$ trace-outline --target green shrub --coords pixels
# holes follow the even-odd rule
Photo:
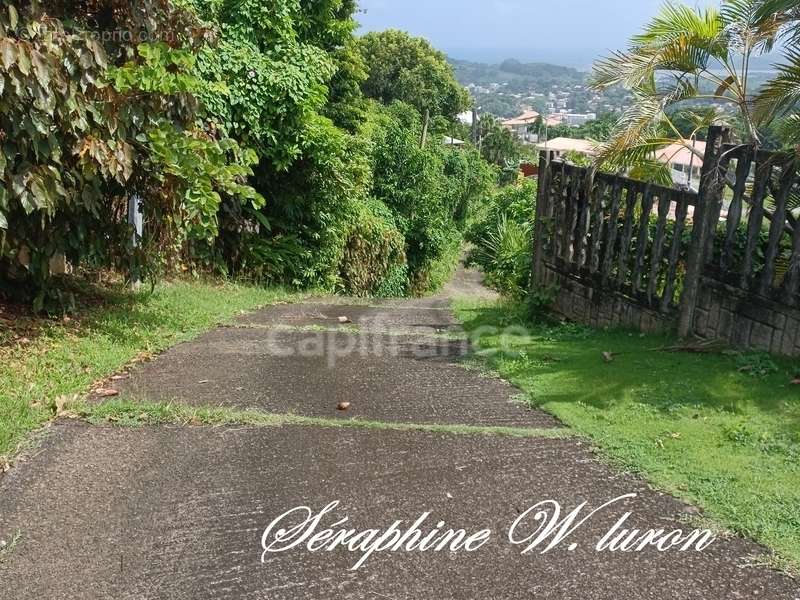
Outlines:
[[[255,159],[232,140],[214,134],[199,120],[194,93],[201,84],[193,74],[195,57],[189,49],[202,31],[194,19],[165,1],[154,2],[144,23],[137,9],[110,0],[96,3],[97,14],[81,4],[71,6],[55,1],[12,4],[5,2],[0,13],[0,45],[2,49],[0,80],[0,277],[9,289],[32,297],[37,310],[61,296],[51,285],[49,262],[56,255],[65,255],[74,266],[85,260],[96,266],[137,267],[146,274],[155,274],[191,240],[214,238],[217,230],[216,214],[223,197],[259,204],[263,199],[244,182]],[[109,28],[171,36],[174,47],[160,41],[137,45],[100,41],[88,24],[99,27],[98,18]],[[144,217],[152,224],[140,246],[135,250],[126,218],[128,197],[134,193],[142,197]]]
[[[436,138],[430,140],[424,148],[421,144],[422,128],[420,114],[412,107],[397,101],[389,107],[383,108],[373,105],[370,121],[365,129],[372,149],[371,160],[373,180],[372,195],[383,202],[392,211],[399,230],[405,238],[405,248],[412,292],[421,293],[430,291],[441,285],[442,262],[446,263],[446,272],[455,265],[462,233],[473,205],[486,193],[494,172],[482,162],[475,151],[461,151],[446,147]]]
[[[344,255],[341,265],[341,282],[345,293],[357,296],[366,296],[375,294],[382,288],[384,294],[393,287],[402,288],[397,281],[389,281],[390,276],[397,278],[399,272],[396,268],[405,266],[404,239],[391,220],[391,215],[387,208],[379,202],[374,200],[359,208],[354,225],[346,240]]]
[[[403,263],[394,266],[389,270],[384,279],[375,291],[375,296],[385,298],[396,298],[405,297],[409,291],[409,271],[407,263]]]
[[[24,292],[41,307],[49,300],[64,304],[70,301],[51,286],[50,259],[63,253],[74,267],[115,268],[153,278],[168,272],[213,272],[260,281],[319,287],[358,295],[423,293],[441,284],[452,271],[466,223],[496,175],[475,150],[444,148],[441,138],[468,97],[442,56],[424,43],[400,34],[390,34],[403,52],[400,96],[431,113],[426,144],[419,109],[399,102],[385,107],[361,93],[383,75],[391,79],[394,55],[374,46],[371,53],[354,37],[356,0],[313,2],[281,0],[148,0],[146,11],[122,0],[46,1],[1,3],[0,23],[0,294]],[[144,236],[135,242],[127,218],[128,199],[134,195],[143,198]],[[105,40],[98,31],[125,31],[122,40]],[[433,68],[420,70],[415,51]],[[138,40],[143,33],[150,42],[136,45],[123,40]]]
[[[488,283],[500,291],[510,296],[517,297],[522,296],[527,288],[532,261],[531,256],[531,224],[512,221],[506,213],[501,213],[493,229],[488,230],[482,237],[476,240],[477,245],[470,257],[485,270]]]
[[[366,202],[370,177],[370,169],[363,140],[336,127],[325,117],[315,116],[309,118],[302,147],[303,158],[287,171],[277,171],[272,164],[264,162],[257,168],[256,188],[266,190],[268,201],[261,214],[269,225],[260,227],[261,234],[268,237],[293,235],[308,252],[308,259],[288,282],[304,286],[314,286],[332,290],[340,286],[341,264],[344,257],[347,239],[362,205]]]
[[[535,207],[536,186],[534,182],[526,181],[519,184],[502,188],[481,211],[471,226],[467,234],[467,239],[473,246],[468,257],[469,261],[481,267],[486,274],[488,283],[503,293],[516,298],[524,296],[530,287],[530,276],[532,263],[533,231],[533,223]]]

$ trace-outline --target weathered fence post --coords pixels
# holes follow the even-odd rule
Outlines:
[[[713,125],[709,130],[697,201],[693,221],[692,235],[683,290],[681,296],[678,332],[679,338],[687,338],[694,334],[694,320],[700,287],[701,278],[708,259],[709,251],[712,247],[714,233],[716,229],[724,192],[727,161],[723,158],[723,145],[730,139],[730,129]]]
[[[544,237],[546,233],[545,220],[548,213],[550,175],[550,168],[551,156],[547,151],[541,151],[538,170],[538,178],[535,213],[533,249],[533,262],[531,274],[531,286],[539,285],[542,281],[544,270]]]

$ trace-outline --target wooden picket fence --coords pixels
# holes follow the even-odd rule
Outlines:
[[[697,322],[698,302],[704,286],[713,284],[736,300],[725,305],[737,315],[738,307],[762,303],[769,310],[795,309],[800,303],[800,226],[792,209],[800,208],[797,158],[793,155],[764,151],[748,146],[728,143],[729,131],[716,126],[710,129],[698,192],[669,188],[602,173],[553,159],[544,152],[540,157],[534,252],[534,283],[571,280],[590,290],[595,304],[612,295],[658,316],[666,323],[673,323],[682,337],[703,333]]]

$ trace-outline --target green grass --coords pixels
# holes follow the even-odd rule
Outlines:
[[[570,324],[526,323],[518,305],[481,303],[457,302],[456,311],[470,333],[486,326],[501,328],[523,324],[529,329],[507,335],[490,331],[479,337],[480,359],[524,390],[531,403],[559,417],[569,427],[592,438],[615,463],[643,476],[661,488],[703,506],[707,515],[731,530],[769,545],[795,570],[800,564],[800,386],[790,384],[800,370],[797,361],[773,359],[762,355],[697,354],[659,350],[675,343],[668,338],[616,331],[597,331]],[[611,363],[603,359],[606,351],[615,354]]]
[[[362,419],[336,419],[304,416],[293,414],[279,414],[253,410],[241,410],[224,407],[193,407],[178,403],[150,403],[131,400],[112,400],[98,405],[79,401],[68,403],[63,407],[63,415],[82,419],[94,424],[111,424],[122,427],[136,427],[170,425],[207,426],[231,426],[276,427],[285,425],[408,431],[417,431],[458,435],[488,435],[510,437],[530,437],[554,439],[563,439],[575,436],[574,432],[564,428],[535,428],[457,425],[387,422]]]
[[[0,540],[0,564],[2,564],[14,551],[19,544],[23,534],[18,530],[11,538],[10,540]]]
[[[444,286],[452,277],[458,266],[461,252],[461,239],[450,243],[440,257],[436,260],[428,267],[427,274],[426,288],[423,292],[423,295],[433,295],[441,291]]]
[[[162,351],[176,344],[190,339],[241,312],[289,298],[289,294],[281,290],[196,282],[177,282],[158,286],[152,294],[109,293],[104,303],[77,315],[74,321],[66,325],[60,322],[45,322],[41,332],[31,343],[0,348],[0,458],[14,452],[30,432],[42,426],[53,417],[52,405],[55,398],[86,392],[94,382],[110,375],[141,356]]]

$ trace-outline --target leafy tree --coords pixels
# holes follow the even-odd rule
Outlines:
[[[301,35],[304,31],[309,38],[320,38],[318,20],[331,13],[327,2],[301,3],[295,0],[184,0],[197,14],[220,32],[218,43],[204,46],[199,55],[198,64],[199,73],[207,83],[205,91],[200,97],[209,115],[220,124],[224,131],[246,145],[254,148],[277,169],[287,169],[300,156],[306,117],[320,110],[326,102],[326,84],[334,74],[334,63],[328,53]],[[303,6],[314,6],[316,10],[307,12]]]
[[[364,43],[353,36],[355,0],[144,0],[134,3],[117,0],[51,0],[21,4],[0,0],[0,261],[0,288],[29,291],[40,308],[48,298],[59,300],[49,277],[49,258],[63,252],[74,265],[136,267],[148,276],[185,266],[298,285],[320,285],[354,294],[419,292],[433,286],[438,266],[454,254],[471,210],[486,194],[495,172],[474,149],[444,148],[440,136],[456,127],[452,118],[468,99],[441,55],[419,41],[398,33],[407,59],[392,76],[413,105],[397,102],[387,107],[364,97],[362,88],[369,88],[368,65],[378,78],[388,77],[384,58],[371,65]],[[146,234],[135,244],[126,218],[129,197],[142,197]],[[431,112],[424,121],[429,143],[421,144],[423,121],[420,111]]]
[[[516,167],[522,154],[521,144],[517,137],[509,130],[504,127],[499,120],[490,115],[483,115],[480,120],[481,152],[484,159],[491,164],[501,167],[512,165]]]
[[[735,112],[744,124],[744,142],[758,143],[762,141],[764,128],[774,116],[774,103],[762,97],[761,108],[755,111],[757,91],[751,84],[751,59],[772,49],[783,25],[780,20],[763,14],[764,0],[726,0],[721,8],[695,9],[680,4],[668,4],[641,34],[634,37],[628,50],[616,53],[594,65],[593,85],[600,90],[620,83],[633,92],[634,104],[624,112],[610,141],[600,148],[599,162],[626,167],[648,163],[653,150],[673,142],[684,143],[693,153],[703,154],[682,141],[687,131],[681,131],[672,120],[677,110],[700,101],[715,109],[704,121],[697,123],[696,131],[703,129],[726,108]],[[668,175],[662,166],[661,177],[668,179]]]
[[[232,141],[215,136],[198,123],[194,95],[193,56],[181,47],[192,44],[195,33],[202,30],[189,14],[172,9],[167,2],[149,1],[155,25],[124,3],[110,1],[87,3],[29,3],[24,10],[6,2],[0,10],[0,134],[0,279],[11,282],[10,291],[30,293],[39,309],[51,298],[49,261],[55,254],[64,254],[75,264],[90,258],[95,264],[127,266],[134,260],[151,273],[158,270],[160,262],[176,255],[187,239],[207,239],[216,235],[216,212],[223,195],[239,201],[260,203],[262,199],[244,181],[253,159]],[[150,229],[141,249],[134,252],[126,220],[128,195],[138,193],[144,200],[145,217],[159,226]],[[91,33],[86,27],[100,20],[126,34],[108,41]],[[171,39],[171,44],[152,41],[134,48],[128,40],[139,39],[133,32]]]
[[[336,71],[329,84],[329,101],[323,111],[336,125],[352,133],[356,133],[363,120],[368,109],[367,102],[362,93],[361,86],[368,76],[367,67],[355,39],[351,39],[342,47],[334,51],[333,56]]]
[[[452,118],[470,106],[467,92],[456,80],[453,71],[444,54],[434,49],[427,41],[396,30],[388,30],[380,33],[369,33],[360,39],[360,48],[369,71],[369,76],[362,86],[365,95],[388,105],[397,100],[413,105],[422,115],[428,110],[431,116],[441,115]]]
[[[359,86],[367,74],[353,38],[355,1],[349,0],[323,0],[311,3],[294,0],[184,0],[220,34],[217,41],[202,48],[197,65],[207,87],[201,97],[210,118],[220,123],[224,131],[257,152],[259,161],[253,183],[269,201],[259,212],[241,211],[234,206],[225,207],[224,233],[209,260],[231,273],[249,269],[263,279],[285,281],[299,285],[335,286],[349,226],[359,201],[363,201],[367,176],[364,153],[358,149],[358,141],[337,125],[356,133],[365,108]]]
[[[391,209],[398,228],[405,238],[405,246],[411,290],[419,291],[428,290],[432,283],[431,276],[438,262],[453,253],[460,243],[462,230],[473,207],[481,201],[490,187],[493,172],[478,156],[476,151],[449,148],[440,143],[431,143],[424,147],[419,144],[422,127],[421,117],[413,106],[396,101],[389,107],[375,107],[370,118],[369,131],[373,179],[370,194]]]
[[[546,129],[547,136],[551,139],[558,137],[565,137],[577,139],[587,139],[597,141],[607,141],[612,135],[617,123],[617,117],[612,113],[606,113],[598,118],[576,127],[561,124]],[[538,129],[540,135],[545,133],[545,129],[543,125],[539,125]]]

